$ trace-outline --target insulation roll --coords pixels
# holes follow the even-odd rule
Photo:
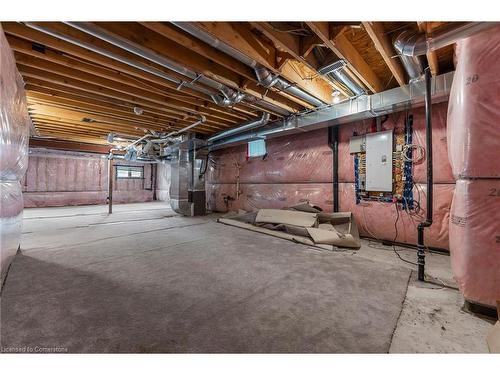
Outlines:
[[[456,178],[471,178],[486,177],[500,178],[500,163],[493,161],[498,160],[498,155],[500,144],[500,63],[500,27],[496,27],[459,41],[456,48],[457,66],[450,95],[450,102],[448,112],[448,151],[453,173]]]
[[[28,159],[28,146],[29,130],[31,121],[28,115],[26,98],[23,80],[16,67],[16,63],[12,52],[0,25],[0,119],[0,180],[20,180],[23,176],[26,170]]]
[[[495,306],[496,301],[500,299],[500,178],[484,180],[458,180],[451,210],[450,225],[450,247],[452,268],[459,287],[466,299],[473,302],[491,306]]]
[[[22,228],[22,221],[23,201],[21,187],[19,181],[0,181],[0,259],[1,279],[2,283],[8,268],[19,246]]]

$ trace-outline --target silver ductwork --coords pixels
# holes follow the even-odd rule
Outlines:
[[[421,78],[423,71],[422,63],[419,58],[427,53],[444,47],[454,43],[459,40],[470,36],[474,34],[499,24],[491,22],[457,22],[451,23],[437,30],[429,36],[424,33],[410,30],[406,30],[400,33],[394,41],[393,45],[400,58],[402,63],[410,78],[410,82]]]
[[[70,26],[105,41],[146,59],[152,61],[169,69],[190,78],[190,82],[182,81],[146,64],[131,60],[85,42],[31,22],[23,22],[24,25],[48,35],[54,37],[122,63],[164,79],[176,84],[178,88],[186,87],[199,92],[210,97],[217,104],[225,107],[235,105],[244,99],[252,104],[277,114],[284,116],[288,115],[289,111],[259,98],[243,94],[207,77],[198,74],[158,55],[144,49],[109,33],[104,34],[104,30],[90,23],[65,22]],[[217,90],[215,93],[199,85],[195,84],[197,82],[202,83]],[[124,49],[124,41],[127,45]]]
[[[112,33],[90,22],[64,22],[68,25],[122,49],[166,68],[174,72],[189,78],[194,82],[198,82],[214,89],[221,93],[233,105],[237,103],[233,98],[241,98],[242,94],[214,80],[191,70],[174,62],[167,58],[126,39]]]
[[[415,108],[424,105],[425,85],[424,81],[415,81],[407,85],[371,95],[364,95],[332,105],[326,108],[297,115],[284,120],[280,120],[269,123],[263,128],[258,130],[250,130],[218,139],[210,145],[210,150],[213,150],[246,142],[255,139],[270,138],[307,131],[369,119],[411,108]],[[453,79],[454,72],[450,72],[432,78],[432,103],[438,103],[448,99]]]
[[[263,86],[269,88],[274,87],[279,90],[286,92],[298,98],[315,107],[321,107],[327,104],[311,95],[282,78],[277,75],[273,75],[268,69],[262,66],[255,60],[247,56],[213,36],[205,32],[192,24],[185,22],[173,22],[174,25],[193,36],[221,51],[231,56],[241,62],[253,68],[254,68],[258,82]]]
[[[320,107],[325,105],[325,103],[311,95],[277,75],[273,75],[271,71],[266,68],[262,66],[258,67],[254,69],[258,82],[263,86],[267,88],[276,88],[277,90],[286,92],[298,98],[315,107]]]
[[[139,62],[134,61],[100,48],[89,43],[84,42],[70,36],[65,35],[44,26],[42,26],[29,22],[23,22],[23,24],[33,29],[48,35],[101,55],[135,68],[154,75],[161,78],[174,83],[179,86],[187,87],[209,96],[213,96],[212,92],[202,87],[186,82],[181,81],[171,76],[160,70]]]
[[[205,148],[206,142],[202,140],[192,138],[186,139],[170,148],[171,181],[170,188],[170,204],[173,210],[178,213],[187,216],[195,216],[206,214],[205,193],[205,183],[203,170],[207,161],[207,156],[208,150]]]
[[[335,82],[338,82],[349,90],[351,94],[350,97],[356,97],[361,95],[366,94],[366,91],[355,81],[346,73],[345,68],[347,64],[344,60],[338,60],[319,69],[318,72],[319,74],[324,75],[329,79]]]
[[[222,132],[210,138],[208,138],[208,142],[213,142],[217,140],[251,130],[254,130],[267,124],[270,117],[268,113],[264,113],[260,119],[256,120],[252,120],[236,128],[231,129]]]
[[[439,49],[454,43],[459,40],[466,38],[492,27],[498,25],[498,23],[492,22],[455,22],[438,29],[429,36],[427,36],[423,33],[411,32],[402,32],[397,38],[395,43],[396,51],[402,55],[411,56],[420,56],[432,51]]]

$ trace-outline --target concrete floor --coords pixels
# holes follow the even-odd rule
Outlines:
[[[367,240],[359,251],[328,252],[217,223],[214,215],[198,218],[186,218],[175,215],[164,202],[117,205],[109,217],[105,206],[72,207],[25,210],[22,250],[13,263],[1,296],[1,350],[21,351],[25,348],[38,348],[42,351],[95,352],[457,352],[487,352],[485,336],[493,324],[461,311],[462,300],[457,290],[413,281],[412,266],[400,261],[391,249]],[[429,254],[427,271],[438,283],[454,286],[447,256]],[[416,255],[412,249],[403,249],[399,252],[405,258],[413,261]]]

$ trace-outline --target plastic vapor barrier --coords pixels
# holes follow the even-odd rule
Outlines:
[[[331,182],[333,177],[332,151],[328,145],[328,129],[321,129],[300,134],[296,134],[267,140],[266,144],[267,156],[246,159],[246,144],[220,150],[210,157],[210,162],[207,174],[208,181],[219,183],[235,183],[238,175],[241,183],[324,183]]]
[[[245,184],[239,184],[240,190],[239,195],[236,194],[236,184],[207,184],[207,203],[211,210],[221,212],[236,211],[240,209],[251,211],[262,208],[281,208],[295,205],[300,203],[307,202],[320,207],[326,212],[333,212],[332,189],[332,183],[320,183],[298,184],[291,183],[283,184]]]
[[[0,253],[1,280],[2,284],[7,270],[19,246],[22,227],[22,216],[23,200],[19,181],[25,173],[28,157],[28,144],[29,130],[31,123],[27,110],[26,100],[23,80],[17,69],[14,57],[0,25],[0,199],[0,237],[1,242]]]
[[[459,41],[456,49],[457,67],[450,95],[450,103],[448,113],[448,150],[453,172],[456,178],[481,177],[489,177],[500,178],[499,148],[500,124],[500,27],[496,27],[466,39]]]
[[[473,302],[491,306],[496,306],[496,300],[500,300],[500,185],[500,179],[492,179],[488,180],[458,180],[451,210],[450,229],[451,262],[455,278],[465,298]]]

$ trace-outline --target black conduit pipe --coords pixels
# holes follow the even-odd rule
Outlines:
[[[427,61],[424,62],[425,84],[426,89],[425,96],[426,130],[426,157],[427,179],[426,217],[425,221],[419,223],[417,228],[418,232],[417,252],[418,278],[419,281],[424,281],[425,277],[425,256],[424,233],[424,228],[432,226],[433,219],[433,175],[432,152],[432,119],[431,96],[431,80],[432,80],[430,68],[428,65]]]
[[[339,194],[338,173],[338,140],[339,136],[338,135],[339,131],[338,126],[330,126],[328,134],[328,143],[333,152],[333,212],[339,212]]]

